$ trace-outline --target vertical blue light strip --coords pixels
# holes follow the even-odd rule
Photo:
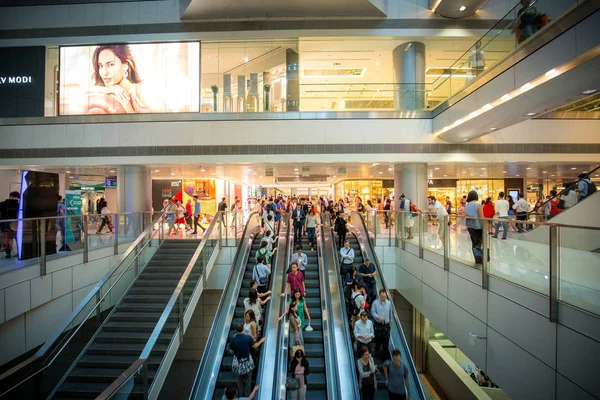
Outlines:
[[[29,172],[30,171],[26,170],[22,171],[21,186],[20,198],[18,212],[18,217],[17,240],[18,254],[18,258],[20,261],[22,257],[23,231],[23,197],[24,193],[27,189],[28,185],[26,177]]]

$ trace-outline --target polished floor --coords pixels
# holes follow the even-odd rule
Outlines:
[[[549,295],[549,245],[522,240],[509,236],[507,240],[495,239],[490,234],[490,257],[489,268],[490,274],[497,276],[543,294]],[[561,247],[560,289],[560,300],[593,313],[600,315],[600,253]],[[466,229],[448,229],[450,236],[449,258],[468,265],[475,266],[470,237]],[[444,250],[438,225],[429,225],[423,236],[423,247],[436,253],[443,255]],[[378,245],[388,246],[388,239],[395,237],[395,229],[388,230],[382,225],[377,235]],[[415,229],[412,239],[407,242],[419,246],[419,236]]]

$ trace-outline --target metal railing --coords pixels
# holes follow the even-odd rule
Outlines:
[[[221,216],[224,212],[218,212],[208,228],[171,296],[168,301],[140,355],[128,368],[99,395],[96,399],[110,399],[117,395],[128,395],[134,387],[136,378],[141,382],[141,394],[144,399],[149,398],[151,393],[160,388],[172,361],[169,356],[164,356],[151,386],[148,385],[148,361],[161,333],[165,327],[168,319],[174,311],[176,311],[178,327],[174,333],[167,353],[174,355],[181,343],[195,307],[203,289],[206,285],[206,280],[210,272],[210,267],[216,255],[214,251],[221,243]],[[184,306],[184,294],[183,290],[191,273],[200,269],[202,267],[201,278],[196,283],[188,303]]]
[[[156,230],[154,226],[161,220],[162,216],[158,216],[138,237],[123,254],[121,262],[109,270],[104,276],[94,287],[65,321],[33,356],[0,375],[1,397],[10,394],[11,396],[28,395],[33,391],[35,396],[43,396],[51,391],[64,372],[64,368],[70,366],[87,342],[90,333],[103,323],[106,311],[113,307],[133,283],[143,267],[163,240],[163,228],[161,223]],[[55,363],[60,356],[60,363]]]
[[[549,315],[552,322],[556,321],[559,301],[600,316],[600,284],[594,279],[600,266],[600,259],[595,251],[600,248],[600,227],[573,225],[517,219],[518,215],[501,218],[484,218],[466,217],[450,226],[451,219],[448,215],[438,219],[434,214],[419,212],[393,212],[398,229],[378,229],[375,223],[367,224],[368,236],[373,246],[392,246],[400,248],[421,258],[427,258],[439,263],[446,270],[451,269],[451,262],[472,266],[481,271],[481,287],[488,290],[490,275],[507,281],[549,297]],[[469,232],[466,225],[481,226],[481,231]],[[474,247],[477,253],[478,259],[474,256]]]
[[[8,227],[11,231],[0,232],[0,235],[7,235],[10,242],[15,241],[14,254],[20,255],[19,262],[14,264],[17,268],[39,262],[39,275],[44,277],[47,273],[47,262],[56,258],[81,254],[83,263],[87,263],[89,259],[89,251],[102,248],[113,247],[113,255],[119,254],[119,245],[134,241],[152,222],[153,215],[158,214],[150,212],[141,212],[111,213],[106,215],[96,214],[89,214],[0,220],[0,226]],[[98,234],[98,229],[106,227],[110,230],[109,234]],[[13,260],[2,260],[0,266],[4,264],[13,267]]]
[[[333,352],[335,369],[340,399],[360,399],[357,375],[354,369],[355,363],[346,308],[343,282],[340,278],[339,270],[340,266],[333,233],[333,227],[329,213],[320,213],[321,220],[320,233],[320,238],[325,250],[324,261],[326,273],[320,277],[325,280],[326,293],[330,318],[330,324],[329,329],[331,338],[330,343],[334,345]],[[349,378],[350,384],[345,380]]]
[[[250,255],[253,238],[260,230],[260,224],[257,218],[252,218],[258,214],[252,213],[248,217],[242,236],[241,242],[236,251],[231,270],[216,312],[214,322],[205,346],[205,350],[190,394],[190,399],[212,399],[223,356],[228,342],[229,328],[232,323],[237,305],[237,299],[244,277],[246,261]]]
[[[395,307],[392,307],[392,319],[391,323],[389,348],[390,352],[390,357],[392,349],[397,349],[401,350],[401,356],[404,364],[409,372],[410,386],[409,390],[411,399],[417,398],[425,400],[425,395],[414,362]],[[361,214],[353,212],[351,217],[353,226],[351,228],[359,243],[363,257],[370,258],[375,265],[377,273],[374,278],[380,288],[385,290],[389,302],[392,298],[387,286],[383,272],[374,247],[367,237],[367,228]]]
[[[256,382],[261,388],[258,394],[258,400],[273,400],[285,397],[285,379],[287,371],[287,352],[283,355],[281,345],[282,337],[286,337],[284,344],[287,346],[287,336],[284,335],[284,325],[278,321],[278,317],[283,313],[282,309],[289,300],[287,294],[283,300],[279,293],[285,289],[285,274],[291,255],[291,247],[293,242],[290,235],[292,234],[290,214],[286,213],[281,216],[279,225],[277,257],[271,275],[271,288],[272,294],[268,312],[265,315],[265,320],[263,328],[263,336],[269,339],[262,346]],[[267,365],[274,368],[267,372]]]

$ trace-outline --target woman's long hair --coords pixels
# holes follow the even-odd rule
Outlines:
[[[100,75],[98,63],[100,53],[105,50],[109,50],[124,64],[129,66],[127,79],[133,83],[140,83],[142,80],[137,69],[137,67],[129,46],[124,44],[114,44],[112,45],[100,45],[95,50],[92,57],[92,64],[94,71],[92,78],[97,86],[105,86],[104,82]]]

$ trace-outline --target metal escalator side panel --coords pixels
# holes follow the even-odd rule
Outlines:
[[[248,219],[232,265],[231,271],[222,295],[209,336],[205,346],[205,351],[199,366],[189,399],[212,399],[224,354],[228,341],[228,333],[234,317],[237,300],[244,277],[246,263],[250,255],[253,239],[260,231],[260,225],[253,213]]]
[[[390,340],[392,345],[389,349],[397,348],[401,350],[403,361],[409,372],[410,390],[410,397],[425,400],[425,395],[422,388],[420,379],[418,374],[398,316],[394,306],[392,309],[393,319],[390,334]],[[379,289],[383,289],[387,292],[388,299],[391,299],[376,253],[372,247],[371,243],[368,239],[366,226],[361,214],[354,211],[351,216],[352,224],[350,231],[355,234],[359,243],[363,255],[367,257],[374,263],[377,273],[376,280],[378,281]]]
[[[270,289],[272,292],[268,313],[265,314],[263,329],[263,336],[268,340],[262,345],[261,356],[257,368],[257,375],[256,384],[261,387],[257,395],[258,400],[264,400],[271,399],[276,392],[280,384],[278,377],[278,373],[281,360],[282,360],[278,345],[282,326],[278,321],[279,313],[282,304],[284,300],[278,295],[285,285],[284,275],[290,258],[290,245],[291,241],[289,239],[291,227],[289,214],[284,214],[281,218],[279,224],[279,231],[277,245],[277,256],[272,268]]]
[[[340,286],[336,252],[332,231],[330,215],[321,214],[321,225],[319,242],[323,249],[323,273],[325,290],[324,291],[329,312],[328,343],[332,348],[328,354],[332,354],[331,367],[335,374],[334,376],[328,376],[328,380],[336,383],[336,398],[343,400],[360,400],[357,377],[354,368],[354,362],[350,336],[348,330],[343,293]],[[347,384],[349,378],[351,385]]]

